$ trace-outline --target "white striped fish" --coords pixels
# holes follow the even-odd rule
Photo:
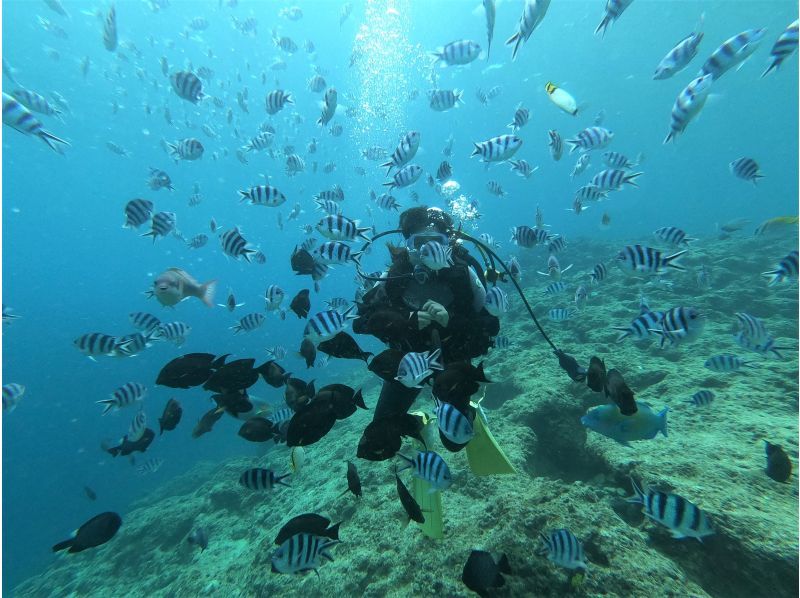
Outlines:
[[[451,474],[447,465],[443,458],[435,452],[431,451],[424,451],[419,453],[412,459],[400,453],[396,454],[406,461],[406,465],[399,470],[412,468],[414,477],[427,481],[430,485],[429,494],[449,488],[452,482]]]
[[[197,138],[185,138],[187,139],[180,140],[173,144],[167,143],[171,156],[175,161],[184,160],[191,161],[199,159],[203,156],[204,150],[203,144]]]
[[[708,97],[714,78],[710,73],[695,79],[688,84],[677,97],[671,113],[670,131],[663,142],[665,144],[676,139],[677,135],[683,133],[691,120],[697,116],[703,107]]]
[[[190,71],[179,71],[170,75],[170,82],[175,93],[181,98],[195,104],[205,97],[202,91],[202,81]]]
[[[669,78],[683,70],[696,55],[698,46],[703,37],[703,33],[698,25],[698,30],[690,34],[679,42],[660,62],[657,67],[654,74],[653,79],[657,80],[661,80]],[[703,18],[701,15],[701,26]]]
[[[768,287],[778,283],[783,282],[785,279],[798,278],[798,251],[794,250],[785,256],[779,263],[775,269],[768,271],[762,273],[762,276],[769,278]]]
[[[45,130],[42,123],[25,107],[11,96],[3,92],[3,103],[2,107],[3,111],[3,124],[9,126],[26,135],[30,135],[38,137],[43,141],[54,151],[63,155],[63,146],[71,145],[68,142],[60,138]]]
[[[277,207],[286,202],[286,196],[280,190],[275,187],[268,185],[259,185],[251,187],[247,190],[239,190],[240,196],[240,202],[249,201],[251,205],[257,205],[271,207]]]
[[[322,557],[334,561],[328,550],[340,541],[307,533],[298,533],[285,540],[277,550],[271,555],[271,562],[272,572],[296,574],[311,570],[315,571],[320,567]]]
[[[464,103],[462,98],[463,91],[456,89],[449,90],[435,89],[428,92],[429,105],[431,109],[441,112],[456,107],[460,104]]]
[[[539,25],[545,16],[550,4],[550,0],[525,0],[522,14],[519,20],[517,32],[505,41],[506,45],[514,44],[512,52],[512,61],[515,60],[517,54],[520,48],[530,37],[533,32]]]
[[[410,131],[403,136],[391,156],[389,161],[381,164],[381,167],[387,167],[387,177],[393,168],[400,168],[409,162],[416,154],[420,144],[421,136],[419,132],[415,131]]]
[[[110,398],[96,401],[96,403],[105,406],[102,415],[106,414],[112,410],[117,410],[134,405],[136,402],[140,402],[144,397],[147,389],[143,384],[135,382],[128,382],[111,393]]]
[[[346,328],[348,320],[353,319],[359,316],[355,313],[356,305],[353,305],[343,312],[331,310],[320,312],[310,318],[304,330],[304,337],[315,343],[331,338]]]
[[[679,495],[663,492],[646,487],[643,492],[632,478],[631,481],[635,495],[625,500],[632,503],[641,503],[647,516],[658,523],[668,528],[672,533],[673,538],[680,539],[687,537],[692,537],[700,540],[704,537],[714,533],[707,515],[695,505]]]
[[[744,180],[750,181],[755,185],[759,179],[764,177],[764,175],[760,173],[758,163],[751,158],[743,157],[730,162],[729,166],[730,170],[735,176]]]
[[[543,547],[536,553],[541,556],[546,554],[548,559],[552,562],[568,569],[587,569],[586,558],[580,541],[567,529],[561,529],[553,530],[549,535],[539,534],[543,542]]]
[[[603,38],[606,32],[606,31],[611,24],[616,21],[629,6],[633,0],[607,0],[603,17],[595,30],[595,34],[596,36],[599,32]]]
[[[442,62],[447,65],[466,65],[478,58],[481,51],[480,45],[471,40],[459,40],[450,43],[432,53],[437,59],[437,62]]]
[[[266,319],[264,315],[259,313],[250,313],[241,318],[239,322],[229,329],[234,330],[234,334],[244,331],[245,332],[250,332],[260,327]]]
[[[442,370],[443,366],[439,360],[441,352],[440,348],[431,352],[427,351],[421,352],[410,352],[405,354],[399,363],[396,380],[409,388],[421,388],[422,382],[427,378],[433,374],[433,370]]]
[[[416,164],[408,164],[398,170],[393,176],[393,181],[382,184],[390,189],[407,187],[415,183],[419,179],[423,172],[422,167]]]
[[[732,354],[719,354],[707,359],[704,364],[706,368],[716,372],[729,372],[738,371],[746,367],[757,368],[757,366]]]
[[[284,108],[286,104],[294,104],[291,94],[279,89],[270,92],[266,95],[265,104],[266,112],[272,116]]]
[[[234,228],[225,232],[220,235],[221,246],[224,254],[238,260],[242,256],[248,263],[250,260],[250,255],[256,252],[256,250],[248,248],[246,239],[242,236],[238,227]]]
[[[13,97],[31,111],[51,116],[55,116],[63,121],[62,112],[58,107],[52,105],[46,98],[35,92],[25,89],[18,89],[11,92]]]
[[[581,131],[572,139],[565,140],[570,146],[570,154],[579,149],[582,152],[604,148],[611,142],[614,136],[613,132],[602,127],[596,126],[592,126]]]
[[[474,436],[474,430],[473,425],[467,416],[450,403],[440,401],[435,398],[437,422],[440,431],[447,439],[456,444],[467,444]]]
[[[118,43],[116,16],[115,5],[114,7],[113,3],[104,21],[103,38],[104,46],[107,50],[112,52],[116,50]]]
[[[326,90],[324,97],[322,110],[320,118],[317,120],[317,124],[325,127],[335,114],[338,103],[338,95],[337,90],[333,87],[331,87]]]
[[[778,38],[771,49],[770,56],[771,61],[766,70],[762,73],[761,77],[763,77],[773,70],[777,70],[785,59],[797,51],[798,47],[798,20],[794,20],[782,33]]]
[[[550,149],[551,156],[555,161],[559,161],[561,159],[563,152],[563,142],[561,137],[557,130],[548,130],[549,142],[548,144]]]
[[[487,62],[488,60],[492,41],[496,15],[496,7],[495,0],[483,0],[483,6],[485,11],[487,32]]]
[[[715,81],[731,68],[740,64],[750,56],[758,47],[765,34],[765,28],[746,30],[728,39],[714,51],[704,64],[698,74],[699,77],[711,74]]]
[[[502,135],[483,142],[474,142],[475,147],[470,157],[477,155],[481,156],[481,161],[486,162],[493,162],[504,161],[510,159],[522,145],[522,140],[518,137],[514,135]]]
[[[125,440],[134,443],[141,439],[145,432],[147,420],[146,413],[142,410],[140,410],[131,422]]]

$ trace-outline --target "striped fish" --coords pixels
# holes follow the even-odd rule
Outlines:
[[[320,210],[331,216],[341,215],[341,207],[338,202],[330,199],[314,199],[315,202]],[[374,195],[374,191],[370,193]]]
[[[361,252],[352,252],[350,246],[343,242],[339,241],[328,241],[320,245],[313,253],[314,259],[318,262],[326,265],[337,264],[345,264],[351,261],[359,265],[360,261]]]
[[[154,457],[149,459],[142,464],[137,466],[137,471],[140,475],[151,474],[156,472],[160,469],[164,462],[162,458],[158,457]]]
[[[323,105],[320,118],[317,120],[317,124],[325,127],[335,114],[338,103],[338,95],[337,91],[334,87],[330,87],[326,91],[324,96]]]
[[[445,490],[450,487],[452,480],[448,466],[442,457],[434,451],[424,451],[419,453],[412,459],[400,453],[396,454],[406,461],[406,465],[399,469],[399,471],[412,468],[414,477],[427,481],[430,485],[428,494],[432,494],[438,491]]]
[[[699,30],[702,23],[703,17],[701,16],[700,24],[695,32],[690,34],[676,44],[659,63],[655,71],[653,78],[655,80],[663,80],[671,77],[685,68],[697,54],[697,49],[703,37],[703,32]]]
[[[707,406],[711,404],[715,398],[714,392],[705,389],[696,392],[692,396],[687,402],[694,405],[698,407],[703,406]]]
[[[329,190],[325,190],[320,192],[312,198],[316,200],[320,199],[325,200],[331,200],[339,202],[344,201],[345,197],[343,189],[337,184],[333,186],[333,188]]]
[[[631,169],[638,165],[641,160],[641,153],[637,158],[636,162],[631,161],[628,157],[618,152],[607,152],[603,154],[603,160],[606,165],[611,168]]]
[[[289,154],[286,159],[286,164],[285,171],[287,176],[291,177],[305,170],[305,162],[299,155],[295,154]]]
[[[416,131],[410,131],[402,137],[396,148],[387,162],[381,164],[381,167],[387,167],[387,177],[391,172],[392,168],[400,168],[409,162],[416,154],[418,150],[421,138],[421,134]]]
[[[464,103],[462,97],[463,91],[456,89],[449,90],[439,89],[435,89],[428,92],[429,105],[431,109],[441,112],[456,107],[460,104]]]
[[[63,155],[63,146],[71,145],[68,142],[60,138],[45,130],[42,123],[24,106],[10,95],[3,93],[3,124],[8,126],[26,135],[30,135],[38,137],[43,141],[54,151]]]
[[[268,148],[271,146],[274,139],[274,134],[269,132],[264,131],[252,138],[250,140],[243,148],[246,153],[254,150],[263,150]]]
[[[132,420],[125,438],[129,442],[134,443],[141,439],[145,432],[147,420],[145,411],[140,409],[140,410]]]
[[[405,354],[401,360],[398,367],[397,375],[394,379],[401,383],[408,388],[421,388],[424,380],[433,374],[433,370],[443,370],[443,366],[439,360],[441,353],[441,349],[437,349],[432,352],[427,351],[423,352],[410,352]]]
[[[491,45],[492,42],[496,16],[496,0],[483,0],[483,5],[485,12],[487,31],[487,60],[488,62]]]
[[[623,248],[616,257],[617,262],[623,270],[652,274],[660,273],[665,268],[671,268],[684,271],[686,269],[676,261],[688,250],[683,250],[668,256],[663,256],[662,252],[654,248],[638,245],[630,245]]]
[[[203,247],[207,244],[208,240],[208,236],[204,234],[198,234],[193,237],[187,241],[187,246],[193,249],[198,249]]]
[[[340,542],[329,538],[306,533],[298,533],[285,540],[277,550],[271,555],[271,569],[273,573],[290,573],[295,574],[318,569],[321,565],[321,559],[325,558],[334,561],[328,550]]]
[[[383,147],[377,146],[371,146],[367,148],[360,151],[363,158],[372,161],[377,161],[382,159],[386,157],[387,153]]]
[[[574,198],[582,202],[587,201],[599,201],[608,197],[608,191],[603,190],[594,184],[591,184],[580,187],[576,192]]]
[[[133,312],[129,314],[129,320],[134,327],[140,330],[150,331],[158,327],[161,323],[158,317],[146,312]]]
[[[265,104],[266,112],[272,116],[284,108],[288,104],[294,104],[291,94],[279,89],[270,92],[266,95]]]
[[[714,533],[707,515],[698,507],[681,496],[647,488],[643,491],[639,488],[632,478],[631,481],[635,495],[627,499],[627,502],[643,504],[646,516],[666,527],[671,531],[673,538],[679,539],[690,537],[700,540],[704,537]]]
[[[625,10],[629,7],[633,0],[607,0],[603,17],[595,30],[595,34],[596,36],[599,32],[603,38],[609,26],[619,18]]]
[[[423,244],[419,249],[419,257],[422,264],[431,270],[436,271],[446,268],[453,265],[452,252],[452,248],[448,246],[444,246],[440,243],[436,241],[430,241]]]
[[[775,42],[770,52],[770,57],[771,61],[766,70],[762,73],[761,77],[766,76],[770,71],[778,69],[785,59],[798,50],[798,20],[794,20],[782,33]]]
[[[548,560],[562,567],[569,569],[580,569],[585,570],[588,568],[583,548],[579,540],[567,529],[561,529],[553,530],[549,535],[540,534],[544,546],[536,553],[541,556],[547,555]]]
[[[189,71],[179,71],[170,75],[170,82],[175,93],[181,98],[195,104],[205,97],[202,91],[202,81],[193,73]]]
[[[180,160],[184,160],[191,161],[199,159],[203,156],[204,150],[203,144],[197,138],[185,138],[187,139],[180,140],[173,144],[167,143],[171,157],[177,161]]]
[[[502,135],[483,142],[474,142],[475,147],[470,157],[477,155],[481,156],[481,161],[486,162],[495,162],[508,160],[514,155],[521,146],[523,142],[520,138],[514,135]]]
[[[551,156],[555,161],[559,161],[561,159],[563,152],[563,141],[559,133],[555,130],[548,130],[549,142],[548,144],[550,149]]]
[[[264,315],[259,313],[250,313],[241,318],[238,323],[230,328],[236,334],[243,331],[246,332],[251,332],[261,326],[266,319]]]
[[[509,308],[508,296],[500,287],[494,286],[486,293],[484,306],[488,313],[496,317],[497,317],[508,312]]]
[[[165,237],[171,233],[175,228],[176,222],[176,214],[172,212],[158,212],[152,216],[150,231],[141,235],[142,236],[151,236],[154,244],[158,237]]]
[[[584,153],[578,157],[571,173],[569,177],[573,178],[583,173],[589,165],[591,157],[589,153]]]
[[[567,243],[565,237],[561,236],[551,236],[548,241],[547,248],[549,254],[554,254],[559,252],[566,248]]]
[[[150,168],[150,176],[147,181],[149,187],[153,190],[158,190],[165,188],[171,191],[175,189],[174,188],[171,183],[171,178],[165,171],[157,169]]]
[[[508,160],[511,167],[511,171],[516,173],[521,176],[527,179],[536,171],[540,168],[538,167],[532,167],[527,161],[523,160]]]
[[[472,423],[467,416],[450,403],[440,401],[435,398],[437,421],[438,427],[441,433],[450,441],[457,444],[467,444],[474,436],[474,431]]]
[[[777,283],[782,282],[786,279],[798,279],[798,251],[794,250],[781,259],[781,260],[775,269],[768,271],[762,273],[762,276],[769,278],[768,287]]]
[[[152,346],[151,341],[154,340],[155,330],[144,333],[137,332],[119,337],[118,342],[121,346],[119,350],[119,356],[124,356],[126,357],[135,356],[146,348]]]
[[[539,25],[545,16],[550,4],[550,0],[525,0],[522,14],[520,17],[517,32],[505,41],[506,45],[515,44],[512,53],[512,61],[515,60],[517,54],[520,48],[530,37],[533,32]]]
[[[710,73],[699,77],[690,82],[680,93],[677,97],[671,113],[670,131],[663,142],[665,144],[676,139],[679,134],[683,133],[688,125],[701,111],[708,97],[714,78]]]
[[[439,183],[443,183],[448,181],[452,176],[452,167],[448,161],[442,161],[437,169],[436,174],[436,179]]]
[[[488,191],[495,196],[502,197],[506,195],[506,193],[503,189],[501,184],[496,181],[492,180],[488,182],[486,186]],[[512,170],[514,168],[512,163]]]
[[[521,106],[519,106],[516,110],[513,121],[506,127],[511,128],[512,132],[515,133],[529,121],[530,115],[529,110]]]
[[[120,351],[125,345],[119,341],[117,337],[100,333],[87,333],[75,339],[74,344],[80,351],[90,357],[98,355],[117,356],[121,355]]]
[[[10,383],[2,386],[2,406],[3,412],[11,412],[14,410],[24,394],[26,389],[24,385],[16,383]]]
[[[353,305],[343,312],[331,310],[320,312],[311,317],[305,327],[304,332],[304,337],[315,343],[331,338],[346,328],[348,320],[357,318],[359,316],[355,313],[356,305]]]
[[[737,312],[735,315],[739,321],[742,333],[756,344],[760,344],[769,340],[770,337],[763,322],[759,318],[743,312]]]
[[[743,157],[730,162],[729,166],[731,173],[737,177],[752,182],[755,186],[759,178],[764,178],[764,175],[760,173],[758,163],[751,158]]]
[[[268,311],[274,311],[279,309],[285,297],[285,291],[277,285],[271,283],[266,290],[264,298],[266,303],[265,308]]]
[[[691,241],[695,241],[697,239],[687,237],[685,232],[677,227],[670,226],[668,227],[663,227],[655,230],[653,234],[658,238],[663,241],[677,247],[683,245],[688,246]]]
[[[539,244],[545,243],[549,238],[549,233],[545,230],[541,228],[534,229],[525,225],[521,226],[511,228],[512,235],[510,240],[520,247],[531,248]]]
[[[239,190],[240,198],[240,203],[249,200],[250,205],[257,205],[269,207],[277,207],[286,202],[286,197],[278,188],[268,185],[258,185],[252,187],[247,190]]]
[[[780,359],[784,359],[783,355],[780,351],[792,350],[790,347],[785,347],[777,346],[774,339],[770,336],[758,342],[752,338],[746,335],[744,331],[740,331],[733,337],[738,345],[747,350],[755,352],[767,357],[771,354]]]
[[[293,417],[295,412],[289,407],[285,407],[272,412],[266,419],[272,422],[274,426],[278,427],[282,424],[289,421]]]
[[[238,260],[242,256],[245,261],[250,262],[250,255],[256,252],[255,250],[248,248],[246,239],[242,236],[238,227],[234,228],[225,232],[220,235],[221,246],[224,254]]]
[[[733,354],[719,354],[712,357],[705,361],[704,366],[709,369],[716,372],[729,372],[738,371],[745,367],[756,368],[758,367],[750,362],[744,360]]]
[[[103,399],[95,403],[105,406],[102,415],[106,414],[112,410],[117,410],[134,405],[136,403],[142,401],[146,393],[146,388],[143,384],[135,382],[128,382],[118,388],[110,394],[111,399]]]
[[[570,320],[576,313],[575,309],[569,308],[553,308],[548,313],[548,317],[551,321],[558,322]]]
[[[563,292],[567,289],[567,284],[561,281],[550,283],[544,290],[544,294],[551,296],[554,296]]]
[[[750,56],[758,47],[765,34],[765,28],[746,30],[728,39],[714,51],[704,64],[699,72],[697,77],[702,77],[706,75],[711,75],[715,81],[731,68],[740,64]]]
[[[52,105],[46,98],[35,92],[25,89],[18,89],[11,92],[12,97],[13,97],[30,111],[56,117],[63,121],[62,112],[58,107]]]
[[[660,348],[664,346],[665,342],[669,341],[671,346],[676,346],[684,342],[690,342],[696,340],[704,328],[705,322],[705,318],[696,308],[680,306],[672,308],[665,312],[659,328],[650,329],[661,336]]]
[[[113,3],[107,14],[104,22],[103,35],[103,40],[105,49],[111,52],[116,50],[118,44],[118,40],[115,5],[114,7]]]
[[[381,209],[386,210],[393,210],[398,211],[401,206],[393,196],[389,194],[384,193],[379,196],[374,193],[374,191],[370,191],[370,197]]]
[[[631,321],[630,325],[626,327],[613,327],[611,328],[620,332],[616,340],[617,344],[626,338],[631,337],[638,341],[646,340],[650,337],[653,330],[659,327],[664,316],[664,312],[658,311],[652,311],[644,307],[642,313]]]
[[[510,348],[513,344],[511,340],[506,335],[503,335],[492,338],[492,344],[493,348],[502,350]]]
[[[389,187],[389,191],[395,188],[402,188],[407,187],[415,183],[419,179],[423,172],[422,167],[416,164],[408,164],[398,170],[393,176],[393,180],[382,185]]]
[[[630,173],[625,170],[619,169],[605,169],[596,174],[590,183],[602,191],[612,191],[622,189],[623,185],[627,184],[638,188],[638,184],[634,180],[643,174],[643,172],[638,172]]]
[[[151,201],[137,198],[127,202],[124,209],[124,213],[126,220],[123,228],[138,228],[150,219],[154,205]]]
[[[327,87],[327,83],[323,76],[316,75],[307,81],[307,86],[308,90],[314,93],[319,93],[323,91]]]
[[[371,240],[364,234],[372,229],[369,227],[358,227],[359,221],[347,218],[339,214],[340,215],[329,215],[323,218],[317,223],[316,228],[320,234],[333,241],[354,241],[359,238],[369,241]]]
[[[273,470],[262,468],[253,468],[247,470],[242,473],[239,479],[239,483],[246,488],[259,491],[266,490],[272,490],[278,485],[289,487],[283,480],[292,474],[277,475]]]
[[[481,51],[480,45],[471,40],[459,40],[449,43],[431,54],[438,59],[436,63],[441,62],[447,65],[466,65],[478,58]]]
[[[180,347],[185,342],[185,338],[191,331],[191,327],[187,324],[176,320],[175,322],[163,323],[155,330],[153,338],[166,341],[173,342]]]
[[[602,281],[607,277],[608,273],[607,266],[603,263],[597,263],[590,274],[590,280],[592,284],[596,284]]]
[[[581,131],[572,139],[565,140],[570,146],[570,154],[577,150],[584,152],[605,148],[611,142],[614,136],[613,132],[602,127],[596,126],[592,126]]]

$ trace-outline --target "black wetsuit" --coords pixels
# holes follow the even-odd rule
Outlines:
[[[431,351],[437,347],[436,337],[438,337],[443,365],[459,362],[466,362],[485,354],[492,345],[492,338],[500,332],[499,320],[482,308],[478,313],[473,310],[473,292],[468,269],[470,265],[484,285],[483,269],[464,247],[457,245],[452,249],[453,265],[430,274],[429,280],[423,287],[411,275],[414,269],[406,252],[395,252],[388,274],[389,279],[367,292],[358,307],[359,318],[353,322],[353,332],[360,334],[370,334],[380,339],[392,348],[407,352]],[[421,390],[409,388],[397,381],[384,381],[374,415],[374,420],[406,413]],[[420,331],[416,313],[428,299],[441,303],[450,316],[447,328],[434,321]]]

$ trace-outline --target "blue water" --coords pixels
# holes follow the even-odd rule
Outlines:
[[[416,163],[435,173],[447,135],[454,135],[453,171],[465,197],[480,202],[480,229],[503,243],[503,255],[510,254],[509,227],[533,224],[537,205],[553,229],[571,239],[601,235],[625,243],[644,239],[658,226],[677,225],[693,236],[713,235],[716,224],[740,217],[757,222],[797,212],[797,56],[790,57],[780,70],[760,80],[772,42],[798,14],[795,2],[635,2],[603,38],[593,35],[603,2],[553,2],[544,21],[512,63],[504,41],[515,29],[522,3],[499,2],[491,59],[462,68],[436,69],[440,88],[464,89],[464,106],[440,114],[427,107],[429,51],[459,37],[486,44],[485,20],[478,2],[354,2],[354,12],[339,30],[339,2],[298,2],[305,15],[297,23],[276,17],[283,4],[241,0],[235,8],[215,2],[176,2],[154,13],[145,2],[118,2],[117,17],[123,60],[103,49],[101,21],[81,11],[95,11],[97,3],[64,2],[72,18],[64,19],[39,2],[3,2],[3,54],[21,85],[45,95],[57,90],[70,102],[63,122],[43,115],[44,127],[72,144],[61,157],[38,140],[3,127],[3,302],[23,317],[3,330],[3,382],[22,382],[28,390],[15,412],[3,415],[3,587],[5,591],[52,562],[50,547],[99,510],[126,511],[130,503],[200,461],[254,453],[254,446],[235,435],[240,423],[224,417],[211,434],[192,441],[189,430],[210,404],[198,389],[173,393],[152,383],[167,360],[190,351],[266,358],[264,348],[283,344],[291,352],[284,365],[300,377],[332,381],[362,364],[342,361],[309,373],[296,355],[303,325],[291,312],[283,322],[272,313],[259,331],[235,336],[227,329],[246,313],[263,310],[261,297],[269,283],[284,287],[288,300],[311,280],[294,276],[289,267],[290,250],[305,237],[298,225],[318,222],[311,196],[338,183],[346,190],[345,214],[382,229],[395,227],[397,214],[384,214],[367,199],[370,188],[379,192],[386,171],[360,157],[360,150],[376,143],[391,151],[400,135],[413,128],[423,134]],[[629,189],[578,216],[569,211],[575,189],[599,169],[599,155],[578,184],[569,177],[576,155],[553,162],[547,148],[547,129],[558,129],[564,139],[591,125],[600,110],[615,136],[610,149],[644,157],[639,190]],[[147,383],[146,411],[152,427],[169,397],[177,396],[185,410],[178,430],[158,438],[139,462],[158,455],[166,462],[155,475],[139,477],[126,458],[113,459],[98,448],[103,439],[117,439],[126,432],[133,410],[102,417],[96,402],[127,381]],[[769,30],[758,51],[741,70],[728,72],[714,87],[703,113],[672,146],[663,145],[674,100],[713,49],[728,37],[754,26]],[[163,319],[185,321],[194,328],[183,348],[161,342],[134,358],[89,360],[73,347],[72,340],[85,332],[129,333],[128,312],[148,310]],[[218,301],[223,302],[229,286],[246,305],[233,314],[189,300],[170,311],[144,296],[153,275],[175,265],[201,280],[219,279]],[[249,165],[240,164],[234,153],[267,117],[262,102],[277,80],[297,102],[268,120],[277,128],[276,149],[290,142],[306,160],[307,171],[291,179],[283,173],[283,159],[253,152]],[[519,132],[525,143],[517,155],[540,169],[526,181],[499,164],[487,171],[470,154],[473,142],[505,133],[520,101],[531,111],[531,121]],[[178,215],[178,227],[188,239],[201,231],[212,236],[207,247],[194,251],[172,237],[153,242],[121,227],[124,203],[141,196]],[[160,71],[160,56],[167,56],[171,71],[204,65],[216,71],[205,91],[225,101],[223,110],[206,101],[194,106],[177,97]],[[326,80],[338,89],[340,103],[358,110],[355,119],[336,114],[346,133],[337,139],[315,125],[321,96],[306,89],[312,63],[324,68]],[[666,81],[652,81],[652,71],[666,52],[695,27],[703,12],[705,36],[698,55],[685,71]],[[268,256],[265,266],[226,259],[207,225],[212,216],[224,228],[241,225],[247,238]],[[239,205],[237,191],[262,182],[262,172],[290,198],[278,209]],[[327,297],[353,297],[353,267],[337,266],[312,298],[315,312]],[[197,136],[207,148],[201,161],[174,164],[161,149],[159,139],[174,140]],[[582,106],[577,118],[556,110],[542,89],[551,80],[570,91]],[[755,186],[731,176],[727,163],[744,155],[756,158],[766,176]],[[145,182],[150,166],[168,171],[176,191],[150,191]],[[273,47],[268,30],[274,26],[301,46],[292,57]],[[258,36],[244,36],[230,25],[231,16],[258,18]],[[358,30],[370,45],[361,63],[347,67]],[[425,204],[445,206],[422,179],[413,188]],[[187,22],[198,15],[210,20],[209,29],[182,37]],[[366,272],[382,267],[385,253],[381,242],[365,260]],[[66,30],[69,39],[57,38],[37,24],[39,14]],[[484,107],[475,98],[475,90],[500,86],[501,94]],[[509,195],[501,200],[485,192],[488,179],[499,180]],[[278,401],[283,393],[258,383],[254,395]],[[249,115],[236,106],[236,92],[249,88]],[[194,182],[201,186],[202,204],[187,206]],[[285,219],[296,201],[306,210],[298,222]],[[109,152],[108,140],[131,151],[127,159]],[[407,189],[394,193],[404,208],[413,205]],[[271,72],[268,67],[280,54],[288,70]],[[98,492],[96,504],[83,497],[84,484]],[[199,131],[209,123],[221,136],[212,140]],[[84,79],[78,62],[88,55],[92,66]],[[304,149],[313,136],[320,144],[314,157]],[[603,211],[612,217],[610,230],[598,227]],[[313,39],[317,57],[310,57],[301,45]],[[327,161],[337,162],[334,174],[320,172]],[[170,127],[161,113],[166,104],[175,124]],[[288,123],[294,111],[305,119],[301,125]],[[352,171],[355,163],[368,170],[363,178]],[[226,123],[227,108],[234,110],[234,126]],[[275,224],[278,211],[284,216],[284,231]],[[380,347],[360,336],[364,349]],[[16,86],[4,77],[5,93]],[[59,52],[55,61],[43,47]],[[125,43],[136,44],[140,58]]]

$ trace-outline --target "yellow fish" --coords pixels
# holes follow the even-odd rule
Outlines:
[[[785,228],[798,225],[800,219],[796,216],[782,216],[773,218],[762,223],[756,228],[754,235],[759,236],[769,233],[776,233],[781,231]]]

